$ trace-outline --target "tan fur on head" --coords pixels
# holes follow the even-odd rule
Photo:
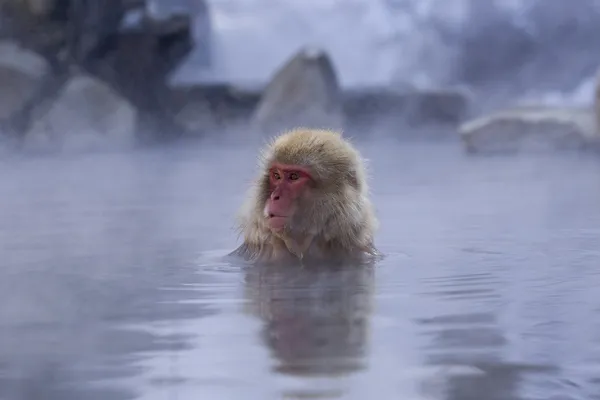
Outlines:
[[[300,128],[286,132],[275,138],[263,149],[260,159],[261,173],[248,194],[247,201],[242,207],[239,219],[239,226],[244,242],[235,252],[249,259],[261,259],[277,258],[279,253],[287,251],[294,253],[289,243],[297,239],[291,238],[292,234],[312,238],[312,254],[319,254],[321,258],[331,256],[350,256],[364,253],[375,255],[376,251],[373,242],[378,223],[369,197],[365,165],[358,151],[338,132],[327,130],[304,129]],[[316,183],[311,189],[311,200],[302,204],[302,218],[293,221],[293,227],[281,235],[274,235],[267,226],[264,214],[264,207],[269,195],[269,166],[274,162],[291,165],[299,165],[308,168],[315,179]]]

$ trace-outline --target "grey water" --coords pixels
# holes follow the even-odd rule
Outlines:
[[[371,268],[314,269],[249,267],[220,257],[239,244],[233,220],[254,171],[256,146],[204,145],[136,152],[4,160],[0,168],[0,400],[166,399],[364,399],[370,396],[381,399],[600,399],[600,159],[578,154],[469,157],[455,144],[404,143],[390,139],[356,142],[369,162],[371,192],[382,224],[376,242],[387,257]]]

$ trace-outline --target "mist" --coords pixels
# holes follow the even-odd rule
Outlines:
[[[590,79],[594,78],[598,58],[589,46],[595,47],[594,35],[598,29],[595,23],[599,6],[594,1],[580,0],[568,4],[557,1],[500,1],[438,0],[416,1],[411,0],[291,1],[276,2],[264,0],[250,2],[214,0],[209,2],[215,42],[215,68],[209,71],[195,68],[192,57],[173,77],[174,81],[213,80],[245,83],[266,82],[275,69],[301,47],[307,45],[319,46],[330,52],[344,86],[383,86],[395,84],[434,87],[441,84],[470,84],[468,77],[464,76],[465,70],[481,76],[485,84],[496,84],[515,90],[506,78],[518,81],[527,80],[526,90],[535,91],[537,96],[551,103],[560,101],[579,104],[589,101],[591,90]],[[567,76],[568,68],[577,72]]]

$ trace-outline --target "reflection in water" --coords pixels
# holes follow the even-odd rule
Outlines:
[[[262,337],[275,359],[275,370],[280,373],[295,376],[333,377],[351,374],[365,368],[365,357],[368,351],[368,344],[374,280],[374,265],[348,265],[343,267],[312,267],[252,266],[247,269],[245,292],[249,300],[248,311],[263,321]],[[301,395],[321,396],[325,394],[312,392],[307,387]]]
[[[502,284],[493,273],[464,273],[443,278],[427,279],[424,286],[436,288],[429,294],[444,303],[456,303],[451,306],[457,312],[418,320],[429,340],[429,344],[425,350],[427,364],[466,367],[471,373],[448,374],[441,397],[448,400],[478,400],[525,399],[520,394],[523,375],[538,372],[548,373],[557,369],[549,366],[529,365],[507,361],[505,355],[508,342],[498,323],[496,313],[501,298],[496,290]]]

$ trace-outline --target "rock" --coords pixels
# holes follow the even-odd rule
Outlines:
[[[396,114],[403,109],[406,103],[406,97],[404,93],[383,88],[370,88],[368,89],[355,89],[344,92],[343,109],[349,125],[354,125],[359,124],[370,125],[374,124],[376,120],[384,116]]]
[[[28,8],[31,13],[36,16],[45,16],[49,14],[56,6],[57,0],[31,0],[23,1],[21,0],[22,3],[27,3]]]
[[[318,128],[343,129],[343,117],[340,90],[335,70],[329,57],[324,51],[303,49],[293,57],[278,70],[266,88],[253,116],[253,125],[259,130],[269,134],[278,131],[301,126]]]
[[[193,28],[193,22],[188,15],[175,14],[164,19],[156,20],[146,16],[139,23],[128,26],[121,31],[112,48],[106,50],[105,55],[106,60],[102,61],[114,76],[107,76],[125,86],[138,86],[137,92],[143,91],[140,87],[147,86],[149,80],[158,79],[163,83],[168,75],[188,56],[194,47]],[[141,96],[148,97],[149,93],[145,92]]]
[[[385,88],[372,88],[349,91],[344,94],[343,105],[347,123],[352,126],[360,125],[364,126],[375,125],[379,120],[392,118],[404,121],[412,125],[439,124],[457,124],[465,118],[468,112],[469,104],[469,96],[467,92],[458,89],[446,88],[422,90],[416,89],[392,90]]]
[[[0,7],[2,7],[6,10],[23,14],[27,14],[37,18],[43,18],[48,16],[52,12],[58,0],[0,0]]]
[[[196,134],[222,128],[240,123],[246,123],[251,117],[261,97],[261,90],[253,87],[238,87],[223,83],[214,82],[203,84],[196,84],[189,86],[179,86],[171,88],[170,101],[171,112],[174,116],[175,121],[188,133]]]
[[[77,152],[101,150],[116,150],[130,148],[135,144],[136,111],[130,103],[122,98],[108,86],[96,79],[85,75],[74,75],[69,80],[46,110],[41,111],[25,135],[24,146],[25,150]]]
[[[49,66],[43,58],[36,54],[23,48],[12,42],[8,41],[0,42],[0,86],[2,90],[0,97],[0,120],[6,120],[11,117],[14,113],[22,109],[35,95],[39,86],[44,78],[49,72]]]
[[[198,136],[208,132],[217,130],[219,126],[208,101],[203,98],[194,98],[196,99],[191,99],[182,105],[179,109],[175,111],[174,120],[184,131],[187,134]]]
[[[91,2],[76,0],[67,1],[63,0],[61,6],[60,12],[55,13],[55,18],[64,30],[66,39],[66,50],[71,60],[81,65],[86,66],[103,57],[109,48],[113,47],[122,24],[126,11],[122,0],[95,0]]]
[[[101,53],[103,48],[114,38],[120,29],[121,21],[127,9],[123,4],[123,0],[94,0],[93,2],[77,0],[4,0],[3,14],[4,18],[0,27],[6,35],[17,38],[27,47],[43,54],[50,59],[63,60],[68,59],[79,63],[83,63]]]
[[[502,111],[470,121],[459,127],[459,133],[466,150],[472,153],[476,152],[487,153],[525,152],[535,152],[582,149],[596,147],[599,142],[600,137],[596,128],[594,113],[588,108],[542,107],[524,107]]]
[[[112,47],[105,49],[102,58],[96,58],[86,69],[118,90],[129,101],[135,106],[139,113],[141,127],[140,131],[151,141],[177,138],[179,132],[175,131],[174,123],[167,114],[170,107],[168,103],[169,89],[167,85],[167,77],[189,53],[193,47],[192,22],[188,16],[175,15],[163,20],[154,20],[147,17],[137,25],[127,27],[115,40]]]
[[[438,89],[416,90],[405,94],[406,100],[406,106],[404,110],[404,114],[408,122],[413,125],[417,125],[433,123],[450,124],[457,124],[467,115],[469,103],[469,96],[467,92],[459,89],[445,88]]]

